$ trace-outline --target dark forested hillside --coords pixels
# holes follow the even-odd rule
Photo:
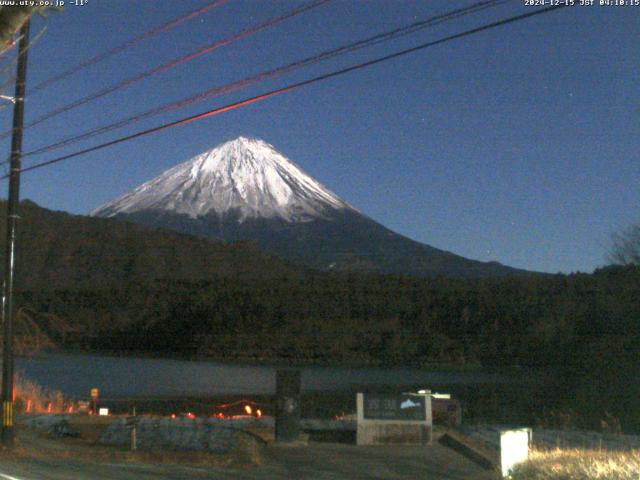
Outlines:
[[[151,283],[129,283],[106,289],[41,289],[24,293],[23,301],[35,309],[55,313],[87,329],[86,343],[105,349],[226,357],[284,358],[304,360],[369,362],[387,364],[418,364],[435,361],[445,361],[491,365],[562,365],[571,349],[620,336],[630,338],[640,332],[640,271],[636,268],[613,267],[588,275],[470,280],[433,279],[423,280],[391,276],[311,273],[298,276],[282,275],[268,280],[225,277],[199,282],[160,281]]]
[[[612,267],[590,274],[462,279],[423,279],[388,275],[304,271],[262,254],[251,244],[230,245],[113,220],[76,216],[42,209],[29,202],[22,203],[17,286],[32,309],[56,314],[86,330],[82,345],[108,349],[225,357],[289,358],[307,361],[343,361],[418,364],[433,361],[492,364],[553,365],[566,363],[564,357],[571,348],[624,336],[625,342],[638,332],[640,288],[638,269]],[[0,217],[0,236],[5,224]]]
[[[298,275],[300,270],[279,259],[262,254],[255,246],[249,243],[224,244],[220,242],[107,219],[93,218],[46,210],[29,201],[21,202],[17,256],[17,287],[26,289],[38,287],[56,288],[79,287],[90,288],[103,287],[133,280],[148,281],[164,279],[199,281],[221,276],[270,278],[279,275]],[[0,202],[0,238],[5,239],[6,217],[6,202]],[[0,259],[4,254],[4,249],[0,249]]]

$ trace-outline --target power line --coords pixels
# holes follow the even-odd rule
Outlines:
[[[105,88],[93,94],[89,95],[42,115],[24,126],[25,130],[39,124],[60,114],[124,88],[128,87],[153,75],[167,71],[189,61],[239,40],[243,39],[255,33],[283,22],[293,17],[331,1],[332,0],[317,0],[309,4],[297,8],[277,17],[274,17],[266,21],[262,22],[240,32],[165,63],[152,69],[119,82],[116,84]],[[10,129],[0,135],[0,139],[5,138],[12,133]]]
[[[293,90],[339,76],[397,58],[431,47],[505,25],[560,9],[568,5],[561,4],[510,17],[446,37],[374,59],[303,81],[291,84],[284,87],[198,114],[129,135],[66,155],[32,165],[21,169],[22,172],[34,170],[64,161],[85,154],[167,129],[219,114],[261,101]],[[5,174],[0,180],[8,178]]]
[[[144,40],[165,32],[187,21],[197,17],[230,0],[216,0],[181,17],[177,18],[146,32],[136,36],[129,40],[119,45],[92,57],[66,70],[43,81],[31,89],[31,94],[46,88],[75,73],[121,52]]]
[[[17,45],[20,38],[18,38],[11,41],[11,43],[0,50],[0,59],[1,59]]]
[[[56,142],[25,153],[24,156],[37,155],[58,149],[87,139],[163,113],[238,90],[268,79],[275,78],[298,69],[348,53],[408,35],[438,24],[455,19],[509,2],[514,0],[485,0],[467,7],[454,10],[416,22],[412,24],[366,38],[338,48],[323,52],[307,58],[236,81],[226,85],[209,89],[187,98],[165,104],[147,111],[124,119],[111,124],[66,137]]]

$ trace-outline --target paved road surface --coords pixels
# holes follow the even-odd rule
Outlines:
[[[446,447],[435,443],[429,447],[405,446],[357,447],[353,445],[317,443],[309,446],[295,447],[267,446],[261,465],[239,468],[137,464],[89,461],[70,458],[50,457],[40,455],[36,458],[12,458],[5,453],[0,460],[0,480],[122,480],[209,479],[224,480],[231,479],[254,480],[297,479],[331,480],[342,479],[354,480],[375,479],[432,479],[437,480],[472,479],[483,480],[497,478],[490,473]]]

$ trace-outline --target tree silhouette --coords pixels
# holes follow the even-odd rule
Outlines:
[[[640,265],[640,224],[635,224],[622,231],[613,235],[612,244],[609,253],[608,258],[612,263],[620,265]]]

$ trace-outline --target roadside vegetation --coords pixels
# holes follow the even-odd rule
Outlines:
[[[638,480],[640,476],[640,451],[619,452],[592,450],[561,450],[541,451],[532,451],[528,461],[516,466],[510,478],[514,480]]]
[[[63,413],[65,405],[65,400],[61,392],[44,388],[40,385],[20,375],[16,375],[15,380],[15,404],[14,408],[17,413],[46,413]]]

